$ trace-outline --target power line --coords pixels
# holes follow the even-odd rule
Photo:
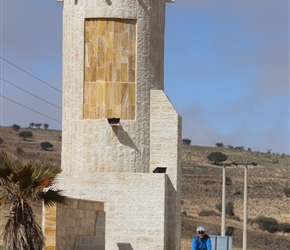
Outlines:
[[[18,66],[7,60],[1,56],[0,57],[1,59],[13,66],[27,74],[32,77],[43,83],[61,93],[62,93],[62,91],[56,88],[42,80],[28,72]]]
[[[35,97],[55,107],[61,109],[61,107],[57,106],[56,105],[45,100],[29,92],[24,89],[23,89],[12,83],[0,77],[0,80],[2,80],[15,87]]]
[[[0,97],[1,97],[12,102],[21,106],[34,112],[46,117],[50,119],[58,122],[60,123],[62,122],[58,120],[44,114],[37,111],[26,106],[21,104],[6,97],[1,94]]]

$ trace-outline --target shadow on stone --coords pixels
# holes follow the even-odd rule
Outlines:
[[[117,243],[117,245],[119,248],[119,250],[133,250],[133,249],[130,243]]]

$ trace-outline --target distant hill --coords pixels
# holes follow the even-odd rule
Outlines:
[[[279,250],[290,249],[290,239],[289,235],[282,236],[282,233],[278,233],[272,234],[266,231],[261,231],[256,224],[251,224],[251,220],[261,215],[274,218],[280,223],[285,222],[290,224],[290,198],[283,193],[283,188],[290,185],[290,157],[285,155],[280,155],[267,153],[249,152],[244,150],[212,147],[206,147],[186,145],[182,145],[182,177],[181,181],[182,193],[182,250],[191,250],[191,245],[190,240],[194,233],[197,226],[201,225],[205,226],[209,234],[215,235],[219,235],[221,230],[221,212],[217,209],[217,205],[221,203],[222,191],[222,167],[214,165],[207,160],[207,156],[212,152],[218,151],[228,155],[227,163],[235,162],[239,163],[247,163],[256,162],[258,166],[248,166],[248,249]],[[38,160],[44,162],[52,163],[60,165],[61,159],[61,131],[57,130],[29,128],[21,128],[18,132],[9,127],[0,127],[0,137],[4,140],[0,145],[0,149],[10,153],[17,154],[24,159]],[[234,227],[233,239],[234,249],[242,249],[243,208],[244,172],[244,166],[242,165],[227,167],[226,174],[229,182],[226,188],[226,201],[234,204],[234,216],[230,218],[226,217],[226,227]],[[26,140],[19,136],[19,131],[32,131],[33,137]],[[53,145],[53,149],[45,150],[41,149],[40,142],[48,141]],[[202,211],[211,214],[211,216],[198,216]]]

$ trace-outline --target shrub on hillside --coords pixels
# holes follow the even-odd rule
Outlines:
[[[228,185],[228,186],[232,184],[232,181],[230,177],[226,176],[226,185]]]
[[[234,203],[230,201],[231,202],[227,202],[226,205],[226,214],[230,216],[234,216],[235,215],[234,210]]]
[[[260,216],[256,218],[252,221],[252,223],[256,223],[261,230],[271,232],[269,233],[274,233],[278,231],[279,231],[279,225],[276,219],[275,219],[271,217]]]
[[[230,201],[231,202],[227,202],[226,205],[226,214],[230,216],[234,216],[235,215],[234,210],[234,203]],[[218,211],[222,212],[222,203],[217,203],[215,207],[219,210]]]
[[[19,131],[19,136],[23,138],[23,140],[27,140],[25,139],[30,138],[34,135],[33,134],[31,131],[21,131],[20,133]]]
[[[237,221],[241,221],[241,219],[236,215],[234,215],[230,218]]]
[[[198,215],[199,216],[218,216],[219,214],[213,210],[203,210],[199,212]]]
[[[279,226],[279,231],[282,232],[283,232],[283,237],[285,233],[288,233],[289,235],[290,231],[290,224],[288,223],[280,223]]]
[[[53,148],[53,144],[50,143],[50,142],[44,141],[46,142],[41,142],[40,147],[41,145],[41,149],[46,150],[50,148],[50,149]]]
[[[1,145],[4,141],[0,136],[0,143]]]
[[[288,197],[290,197],[290,187],[285,187],[283,190],[284,194]]]
[[[21,148],[16,148],[16,151],[15,149],[14,154],[18,157],[20,157],[25,154],[24,150]]]
[[[236,228],[232,226],[228,226],[230,227],[227,227],[226,232],[226,236],[233,236],[235,229]]]

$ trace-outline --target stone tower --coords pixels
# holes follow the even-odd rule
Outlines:
[[[63,172],[57,186],[64,190],[66,195],[72,199],[104,203],[104,229],[105,249],[111,250],[118,249],[155,249],[180,249],[180,165],[181,119],[164,93],[164,44],[165,12],[166,0],[63,0],[63,106],[62,129],[62,156],[61,165]],[[64,220],[57,217],[56,236],[56,249],[66,249],[57,246],[68,244],[63,242],[66,237],[58,225],[58,220]],[[166,168],[166,173],[158,173],[157,167]],[[84,212],[81,216],[84,222],[87,219]],[[93,235],[94,231],[86,234]]]

